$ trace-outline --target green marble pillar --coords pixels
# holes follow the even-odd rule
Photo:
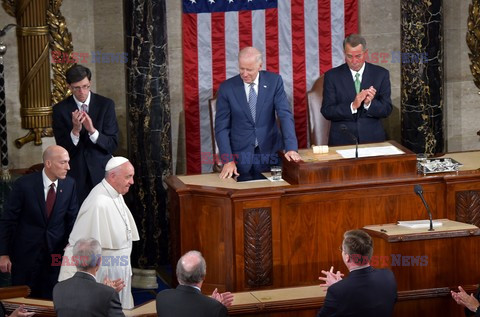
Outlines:
[[[134,185],[127,198],[127,203],[135,218],[140,236],[140,241],[135,243],[132,254],[132,266],[143,268],[156,268],[161,264],[168,262],[168,240],[167,195],[164,179],[172,173],[171,134],[168,75],[168,66],[166,16],[165,0],[133,0],[124,2],[126,42],[126,51],[128,55],[127,71],[128,145],[129,157],[135,168]]]
[[[442,0],[423,1],[413,0],[402,0],[401,5],[401,56],[399,56],[401,63],[401,134],[402,144],[416,153],[425,153],[429,155],[444,152],[443,94],[443,17]]]

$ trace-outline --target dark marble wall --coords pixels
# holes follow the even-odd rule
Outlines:
[[[140,241],[135,243],[132,255],[132,266],[142,268],[155,268],[160,264],[168,262],[168,231],[167,208],[167,193],[163,180],[171,173],[172,167],[170,109],[170,104],[168,84],[168,68],[166,14],[165,0],[131,0],[124,2],[126,42],[126,50],[128,54],[127,75],[128,149],[129,157],[135,168],[135,183],[127,198],[127,202],[135,218],[140,234]]]
[[[401,0],[401,50],[402,54],[401,79],[401,132],[402,144],[416,153],[426,153],[430,155],[444,151],[443,95],[443,11],[442,0],[427,1],[407,0]]]

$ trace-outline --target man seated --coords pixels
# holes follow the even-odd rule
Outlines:
[[[200,252],[196,251],[189,251],[179,259],[176,269],[176,273],[179,286],[175,289],[162,290],[157,296],[156,301],[157,315],[163,317],[187,317],[194,316],[199,317],[228,316],[226,306],[230,306],[233,302],[233,295],[229,292],[220,294],[215,290],[211,297],[202,294],[201,289],[206,273],[206,263]]]
[[[97,240],[92,238],[88,239],[79,239],[75,244],[73,248],[73,258],[68,260],[75,263],[78,272],[72,277],[56,284],[53,290],[53,300],[56,313],[58,317],[66,317],[105,316],[124,316],[118,292],[124,287],[123,281],[119,280],[112,282],[108,280],[104,282],[110,286],[97,283],[95,276],[101,265],[101,260],[102,248]]]
[[[345,232],[342,244],[342,258],[350,273],[347,278],[342,279],[343,274],[339,271],[334,274],[333,267],[328,271],[321,270],[325,277],[318,278],[326,283],[321,285],[328,287],[324,305],[316,317],[333,316],[356,316],[360,317],[369,316],[379,316],[383,317],[392,316],[394,307],[397,297],[397,286],[395,278],[392,271],[385,269],[375,269],[369,265],[373,252],[373,242],[370,236],[365,232],[361,230],[352,230]]]

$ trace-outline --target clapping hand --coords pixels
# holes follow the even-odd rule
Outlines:
[[[323,270],[320,272],[326,276],[324,277],[319,277],[318,279],[325,282],[325,284],[321,284],[320,286],[324,287],[328,287],[332,285],[341,280],[344,275],[339,271],[338,271],[335,273],[333,273],[334,267],[332,266],[329,271],[325,271]]]
[[[211,297],[215,299],[221,303],[225,306],[228,307],[232,305],[234,299],[234,295],[230,292],[219,293],[217,287],[213,292],[211,296]]]
[[[121,291],[125,286],[123,279],[119,278],[115,280],[111,280],[107,277],[106,276],[102,284],[104,284],[113,288],[114,288],[117,293]]]

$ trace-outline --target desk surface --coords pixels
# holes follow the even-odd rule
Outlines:
[[[314,302],[317,306],[326,295],[326,288],[316,285],[310,286],[284,288],[269,290],[242,292],[234,293],[234,299],[233,304],[229,309],[230,312],[239,312],[246,309],[253,311],[266,309],[288,303],[297,302],[301,304],[303,302]],[[6,300],[4,302],[18,305],[23,304],[30,306],[43,307],[54,310],[54,306],[52,301],[20,297]],[[156,315],[156,304],[154,299],[130,310],[124,310],[125,316]]]
[[[221,179],[218,177],[219,173],[208,173],[210,174],[186,175],[179,175],[177,176],[180,181],[187,185],[205,186],[229,189],[244,189],[267,188],[271,188],[287,186],[291,186],[287,181],[271,181],[267,179],[263,180],[243,182],[238,183],[232,179]],[[465,152],[449,153],[441,157],[447,157],[452,158],[464,165],[458,170],[463,171],[477,170],[480,169],[480,151],[473,151],[469,152]],[[335,159],[344,159],[335,151],[339,149],[347,149],[353,146],[342,146],[338,147],[330,148],[328,154],[313,154],[312,149],[301,149],[299,152],[305,160],[311,161],[313,159],[316,161],[330,160]],[[371,145],[358,145],[361,147],[378,146],[385,145],[392,145],[386,142],[384,143],[378,143]],[[441,173],[446,175],[451,174],[455,174],[455,172],[449,173]],[[438,174],[429,174],[433,176]]]

